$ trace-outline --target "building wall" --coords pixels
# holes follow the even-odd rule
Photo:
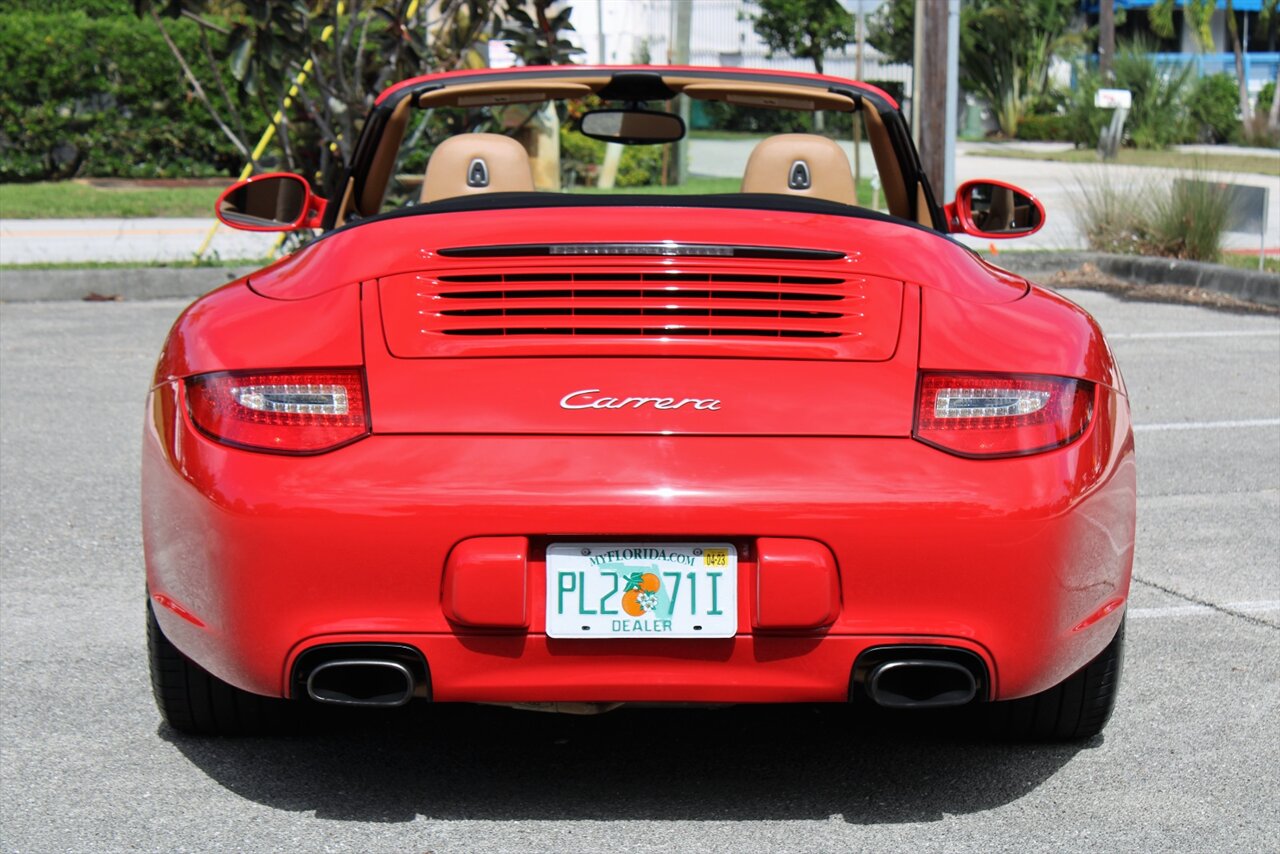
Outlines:
[[[674,0],[574,0],[572,21],[577,31],[576,42],[587,51],[582,63],[601,63],[600,29],[604,37],[604,64],[627,64],[648,61],[657,64],[671,64],[676,7]],[[750,16],[759,11],[753,0],[693,0],[690,55],[692,65],[753,67],[813,72],[812,62],[783,55],[767,58],[767,49],[753,31]],[[911,66],[881,62],[881,55],[868,45],[864,55],[864,81],[893,81],[910,88]],[[823,71],[834,76],[856,77],[855,45],[851,45],[844,51],[828,55]],[[847,9],[856,14],[860,2],[867,17],[879,7],[881,0],[840,0]]]

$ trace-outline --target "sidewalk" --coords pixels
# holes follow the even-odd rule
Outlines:
[[[215,221],[211,219],[118,219],[18,220],[0,220],[0,264],[112,261],[159,262],[190,260]],[[958,143],[956,169],[957,183],[978,178],[1002,180],[1022,187],[1039,198],[1048,210],[1045,228],[1030,237],[998,242],[1001,250],[1079,250],[1087,248],[1074,218],[1082,187],[1102,181],[1135,194],[1183,175],[1182,170],[1151,167],[1069,163],[997,157],[981,153],[994,147],[991,143]],[[740,177],[755,142],[749,139],[695,140],[689,142],[692,173],[720,177]],[[1277,169],[1274,175],[1227,172],[1208,173],[1213,180],[1264,187],[1268,190],[1268,232],[1264,243],[1268,252],[1280,251],[1280,154],[1276,154]],[[276,235],[236,231],[220,227],[206,256],[227,259],[265,258]],[[1224,248],[1256,252],[1261,244],[1259,234],[1228,233]],[[1008,143],[1020,149],[1062,149],[1063,143]],[[874,174],[873,161],[868,144],[862,145],[863,174]],[[962,241],[976,248],[988,248],[992,242],[961,236]],[[1265,150],[1217,148],[1217,152],[1274,154]],[[845,143],[846,152],[852,153],[852,143]]]
[[[1067,163],[983,155],[1002,144],[957,143],[956,184],[983,177],[1019,185],[1039,198],[1045,206],[1048,218],[1043,229],[1031,237],[1001,241],[996,245],[1013,250],[1080,250],[1088,248],[1075,220],[1081,188],[1101,181],[1138,193],[1150,185],[1166,183],[1183,175],[1183,170],[1154,167]],[[741,176],[755,141],[745,140],[693,140],[690,145],[690,166],[693,173],[720,177]],[[1265,248],[1280,251],[1280,153],[1273,150],[1217,147],[1218,154],[1250,153],[1276,156],[1277,169],[1274,175],[1228,172],[1210,172],[1206,177],[1224,182],[1268,188],[1268,231]],[[1227,233],[1224,248],[1257,251],[1260,245],[1260,235]],[[1071,148],[1069,143],[1016,142],[1003,144],[1019,150],[1059,151]],[[862,145],[864,175],[875,171],[869,145]],[[991,242],[960,236],[961,241],[976,248],[987,248]],[[847,153],[852,153],[852,143],[844,144]]]
[[[217,222],[213,219],[142,218],[138,219],[54,219],[42,220],[0,219],[0,264],[66,263],[71,262],[145,262],[190,261],[210,230]],[[220,226],[205,257],[231,259],[265,258],[278,235],[237,231]]]

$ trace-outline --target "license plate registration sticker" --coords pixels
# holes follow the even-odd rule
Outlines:
[[[551,638],[614,638],[621,637],[720,638],[734,637],[737,627],[737,553],[733,544],[720,542],[678,543],[554,543],[546,551],[547,586],[546,633]]]

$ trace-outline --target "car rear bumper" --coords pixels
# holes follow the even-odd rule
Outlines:
[[[960,459],[906,438],[376,435],[320,457],[290,457],[248,452],[215,444],[190,428],[173,383],[154,392],[143,457],[143,510],[149,586],[164,633],[189,657],[226,682],[266,695],[289,695],[293,663],[303,651],[329,643],[402,643],[423,652],[435,700],[505,702],[595,701],[760,702],[845,700],[855,659],[868,647],[897,643],[940,644],[972,651],[987,665],[992,699],[1025,696],[1056,684],[1094,657],[1114,635],[1128,592],[1133,545],[1135,489],[1132,442],[1126,403],[1104,389],[1091,429],[1067,448],[1030,457],[983,461]],[[726,640],[551,640],[544,635],[545,544],[555,540],[728,540],[739,544],[739,632]],[[527,538],[526,625],[516,630],[460,626],[447,612],[444,566],[458,543],[474,538]],[[821,628],[765,630],[754,623],[761,593],[753,549],[762,537],[813,541],[830,550],[838,579],[838,607]]]

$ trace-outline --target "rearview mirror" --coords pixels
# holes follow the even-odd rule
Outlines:
[[[1027,236],[1039,230],[1043,226],[1046,217],[1043,205],[1028,192],[1014,185],[992,180],[976,180],[964,183],[958,188],[955,201],[947,207],[948,231],[984,238],[1005,239]]]
[[[326,204],[324,199],[313,194],[306,180],[291,173],[269,173],[235,183],[220,195],[215,206],[216,217],[223,223],[233,228],[251,231],[290,231],[305,227],[318,227]]]
[[[674,142],[684,137],[685,130],[684,122],[679,116],[663,112],[633,109],[614,109],[589,112],[582,117],[579,128],[584,135],[593,139],[626,144],[656,144]]]

